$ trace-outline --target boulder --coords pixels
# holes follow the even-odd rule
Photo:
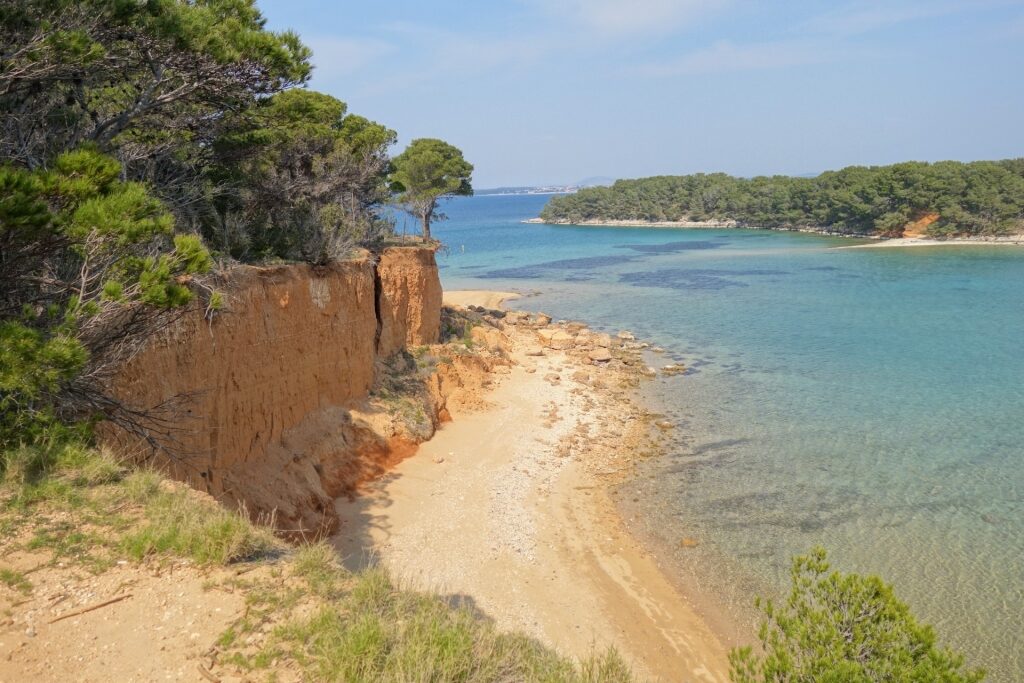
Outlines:
[[[490,350],[507,350],[507,339],[501,332],[494,328],[479,326],[471,328],[470,337],[474,343],[478,344]]]
[[[598,363],[602,363],[610,361],[612,357],[608,349],[599,347],[594,349],[589,352],[588,356],[590,360]]]
[[[635,340],[635,336],[629,331],[623,330],[617,334],[618,339],[625,341],[631,341]]]
[[[556,330],[551,336],[549,344],[550,348],[558,350],[564,350],[572,348],[575,344],[575,337],[567,332],[562,330]]]
[[[545,328],[543,329],[539,329],[536,334],[539,341],[542,345],[550,347],[552,339],[555,334],[557,330]]]
[[[505,322],[516,325],[522,324],[530,318],[528,313],[521,311],[508,311],[505,315]]]

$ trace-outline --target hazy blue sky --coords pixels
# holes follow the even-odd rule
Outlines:
[[[439,137],[458,145],[476,166],[475,186],[571,182],[594,175],[621,177],[720,170],[739,175],[815,172],[852,164],[880,164],[904,160],[975,159],[1024,156],[1024,0],[907,0],[830,2],[823,0],[349,0],[330,3],[307,0],[258,0],[272,29],[294,28],[314,50],[315,75],[310,86],[349,102],[350,109],[398,130],[401,147],[414,137]]]

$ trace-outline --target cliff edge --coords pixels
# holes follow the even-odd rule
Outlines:
[[[460,370],[457,363],[442,369],[449,378],[420,378],[406,349],[438,342],[441,324],[441,288],[432,247],[389,247],[376,256],[365,252],[351,260],[318,267],[302,264],[265,267],[243,266],[224,272],[216,286],[226,301],[225,309],[209,315],[198,306],[153,338],[122,370],[114,383],[118,397],[162,417],[166,426],[154,445],[124,433],[109,434],[107,440],[135,457],[149,458],[172,476],[229,504],[244,506],[251,516],[273,522],[280,530],[303,537],[333,532],[338,524],[332,500],[382,471],[391,462],[411,454],[418,443],[430,437],[446,410],[442,386],[463,383],[450,378]],[[410,420],[397,419],[387,401],[373,394],[375,386],[404,377]],[[386,387],[379,393],[394,404],[395,394]]]

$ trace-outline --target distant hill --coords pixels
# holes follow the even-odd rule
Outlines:
[[[479,189],[474,189],[474,195],[521,195],[544,194],[562,194],[574,192],[580,189],[579,186],[571,185],[555,185],[551,186],[515,186]]]
[[[862,235],[898,236],[908,233],[942,236],[1024,234],[1024,158],[1000,161],[958,162],[911,162],[875,167],[853,166],[811,177],[767,176],[740,179],[723,173],[664,176],[617,181],[610,187],[586,187],[573,194],[552,198],[540,215],[543,220],[554,223],[728,223],[743,227],[794,229]]]
[[[612,178],[599,176],[593,176],[573,184],[533,186],[505,186],[493,188],[475,189],[473,194],[480,195],[508,195],[531,194],[569,194],[584,188],[610,186],[616,181]]]

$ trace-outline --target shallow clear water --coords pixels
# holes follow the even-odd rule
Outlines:
[[[640,477],[625,488],[625,500],[636,498],[641,530],[669,548],[678,573],[740,622],[752,620],[751,597],[784,588],[790,556],[820,542],[843,570],[880,573],[948,643],[968,653],[970,663],[987,667],[996,682],[1024,679],[1024,248],[975,246],[901,249],[835,249],[851,240],[769,231],[579,228],[521,224],[519,220],[537,215],[547,197],[468,197],[447,204],[450,221],[435,230],[449,248],[439,259],[444,287],[535,290],[541,293],[516,305],[614,330],[626,328],[662,346],[692,369],[683,377],[659,379],[648,391],[683,426],[669,455],[644,465]],[[681,537],[697,537],[697,548],[678,548]]]

